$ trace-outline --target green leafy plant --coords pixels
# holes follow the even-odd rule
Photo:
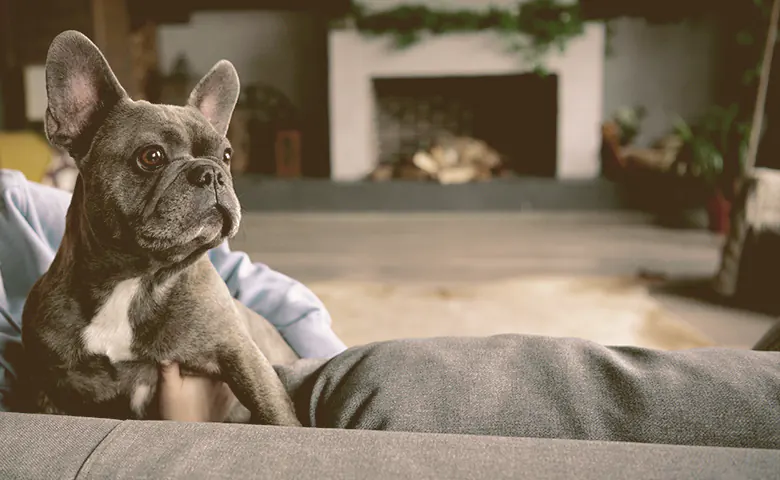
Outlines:
[[[724,170],[724,157],[729,154],[734,141],[738,142],[736,151],[740,165],[744,165],[750,130],[749,122],[739,120],[739,109],[737,103],[727,106],[714,106],[695,123],[691,124],[678,117],[674,123],[674,133],[683,141],[683,146],[680,152],[674,169],[677,174],[699,178],[710,184],[719,181]]]
[[[523,34],[520,41],[520,49],[526,52],[528,60],[540,65],[541,61],[551,50],[556,49],[560,52],[564,52],[569,42],[584,33],[584,24],[579,7],[579,3],[567,4],[561,4],[554,0],[536,0],[521,4],[517,20],[517,31]]]
[[[492,7],[486,10],[464,9],[460,10],[446,9],[439,10],[422,5],[404,5],[381,11],[370,11],[357,2],[353,2],[350,11],[345,18],[337,19],[336,28],[351,24],[361,33],[375,36],[384,35],[392,37],[394,47],[401,49],[409,47],[420,41],[425,34],[439,35],[449,33],[463,33],[493,30],[503,35],[508,41],[510,50],[521,53],[541,71],[544,57],[552,50],[564,51],[570,40],[584,34],[584,22],[581,16],[579,2],[565,3],[558,0],[532,0],[519,3],[512,8]]]

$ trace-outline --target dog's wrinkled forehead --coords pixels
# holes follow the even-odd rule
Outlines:
[[[151,145],[159,145],[168,149],[170,155],[180,155],[187,153],[195,157],[216,155],[216,151],[225,147],[227,139],[219,133],[199,111],[195,108],[153,104],[146,102],[129,102],[117,106],[106,119],[95,140],[95,147],[107,145],[122,148],[128,155],[132,154],[134,149]],[[122,143],[121,147],[117,142]]]

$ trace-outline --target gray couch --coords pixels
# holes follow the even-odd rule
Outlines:
[[[327,362],[306,360],[277,370],[293,397],[306,428],[296,429],[239,425],[144,422],[0,413],[0,479],[95,478],[442,478],[449,479],[470,478],[777,478],[780,471],[780,353],[721,349],[661,352],[625,347],[608,348],[581,340],[512,335],[484,338],[448,338],[387,342],[354,348]]]

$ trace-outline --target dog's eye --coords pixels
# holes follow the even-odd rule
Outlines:
[[[151,146],[145,148],[139,153],[137,161],[141,168],[148,171],[154,170],[162,166],[166,161],[166,156],[164,150],[158,146]]]
[[[228,148],[224,151],[223,156],[223,160],[225,163],[229,163],[231,161],[233,152],[232,153],[232,149]]]

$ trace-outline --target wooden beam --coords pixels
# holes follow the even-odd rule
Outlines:
[[[780,0],[774,0],[771,14],[761,67],[759,84],[752,123],[745,169],[748,173],[755,166],[761,131],[763,126],[763,122],[766,105],[766,101],[774,52],[778,36],[778,24],[780,20]]]
[[[0,0],[0,116],[0,128],[4,130],[18,130],[26,127],[25,95],[22,63],[19,57],[17,30],[12,21],[15,11],[16,4],[10,0]]]
[[[92,18],[93,34],[92,38],[96,45],[100,48],[120,82],[131,97],[137,97],[142,89],[134,73],[130,31],[130,17],[126,0],[92,0]]]
[[[764,114],[772,61],[777,37],[778,22],[780,21],[780,0],[774,0],[768,28],[761,69],[761,73],[751,129],[751,134],[745,169],[737,197],[734,202],[729,235],[723,247],[720,268],[714,280],[714,288],[720,295],[731,297],[763,286],[767,284],[773,285],[775,277],[767,278],[763,275],[762,268],[767,266],[767,260],[776,253],[759,249],[758,243],[749,240],[763,235],[776,236],[780,230],[776,204],[780,196],[780,171],[764,168],[755,169],[755,164]]]
[[[185,2],[172,2],[156,0],[130,0],[129,5],[131,16],[131,25],[134,30],[149,21],[159,24],[186,23],[194,12],[203,11],[270,10],[295,11],[306,11],[329,16],[341,15],[347,13],[351,7],[351,0],[189,0]]]

